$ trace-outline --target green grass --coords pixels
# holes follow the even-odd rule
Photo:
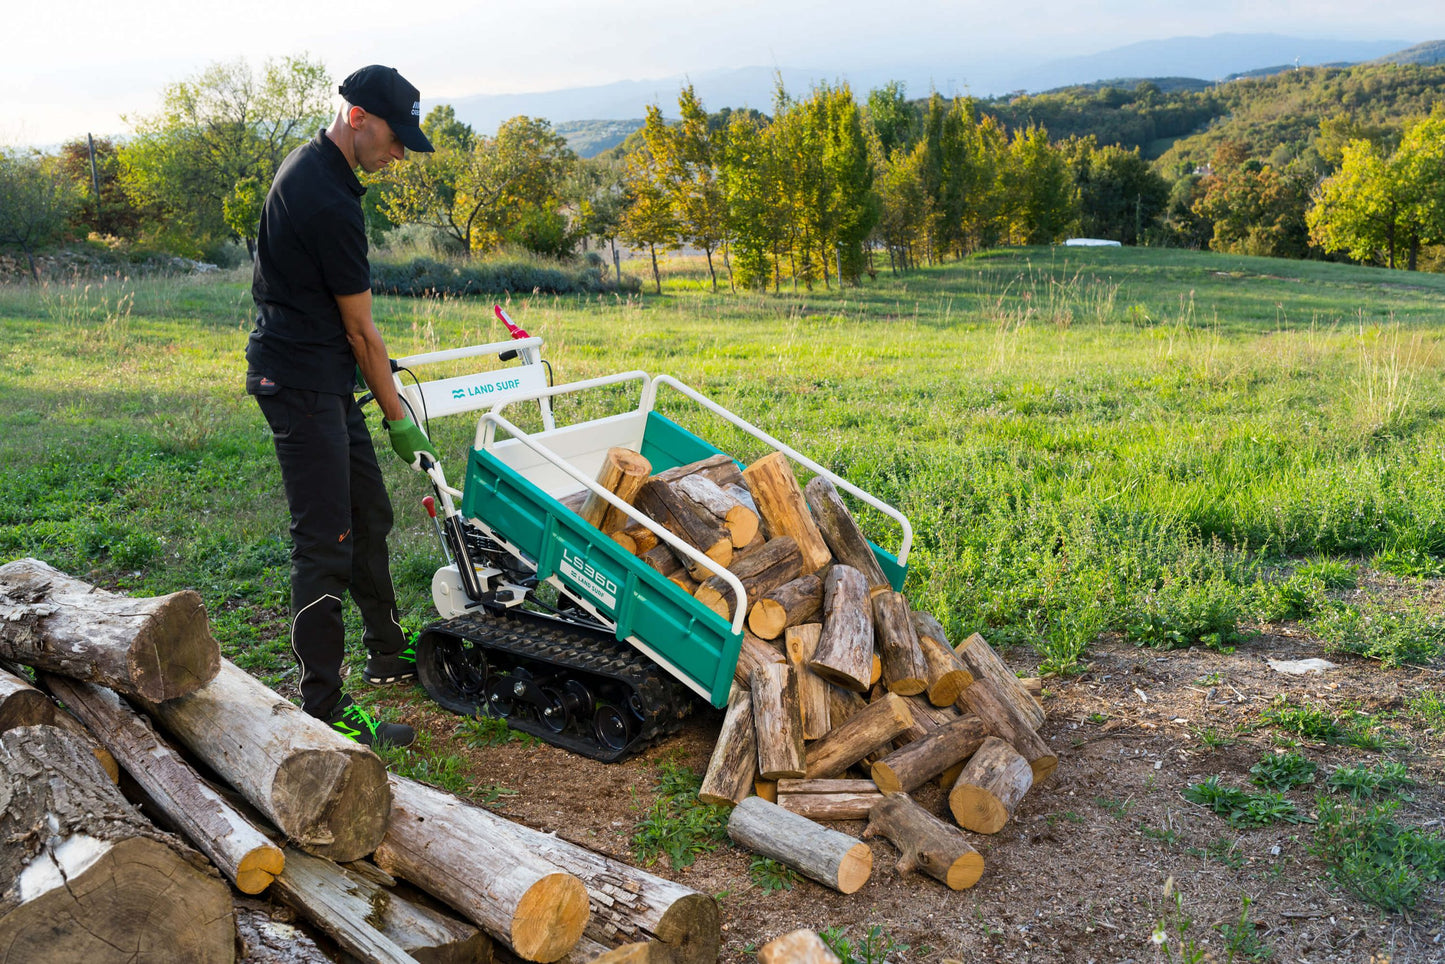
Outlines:
[[[1182,795],[1186,800],[1206,807],[1225,819],[1233,828],[1246,829],[1262,827],[1280,821],[1295,823],[1309,822],[1308,818],[1299,814],[1294,803],[1275,791],[1267,791],[1257,794],[1221,784],[1219,776],[1211,776],[1203,782],[1189,786]]]
[[[1427,884],[1445,880],[1445,838],[1438,832],[1429,832],[1401,825],[1394,817],[1399,801],[1359,804],[1335,801],[1323,795],[1317,798],[1319,821],[1310,849],[1325,861],[1335,882],[1345,890],[1385,910],[1397,913],[1414,908]]]
[[[644,813],[634,828],[633,843],[636,857],[645,864],[650,864],[665,856],[674,871],[690,866],[698,856],[715,850],[727,841],[726,829],[729,811],[722,807],[704,803],[696,799],[702,775],[672,762],[664,762],[658,767],[657,798]]]

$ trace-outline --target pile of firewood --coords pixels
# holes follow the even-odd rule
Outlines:
[[[902,851],[900,870],[920,869],[957,890],[973,885],[983,872],[983,861],[959,828],[986,834],[1000,831],[1031,786],[1050,776],[1058,760],[1037,732],[1045,719],[1037,687],[1017,678],[977,633],[951,648],[939,621],[894,591],[864,535],[831,481],[818,475],[801,488],[785,455],[776,451],[741,469],[722,454],[653,475],[646,458],[619,447],[609,452],[597,482],[738,577],[748,596],[747,626],[731,698],[700,795],[704,801],[734,806],[729,829],[735,842],[848,894],[860,888],[872,872],[869,847],[815,822],[869,819],[865,836],[884,835]],[[737,601],[722,580],[592,493],[578,493],[571,503],[585,518],[724,618],[732,618]],[[947,792],[952,825],[914,802],[909,793],[936,778]]]
[[[655,958],[674,964],[714,962],[721,938],[716,900],[551,835],[520,826],[452,796],[388,773],[377,756],[308,715],[220,656],[198,594],[188,591],[148,600],[107,593],[30,559],[0,567],[0,813],[0,958],[30,962],[233,962],[237,944],[236,895],[268,894],[307,918],[349,955],[364,962],[489,961],[495,939],[526,960],[581,962]]]

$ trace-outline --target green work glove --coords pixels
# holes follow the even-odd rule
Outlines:
[[[426,455],[433,461],[439,461],[439,457],[430,440],[408,416],[398,420],[386,420],[384,423],[388,432],[393,449],[400,459],[411,467],[420,471],[425,471],[421,456]]]

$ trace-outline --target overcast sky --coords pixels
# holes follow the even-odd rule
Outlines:
[[[425,102],[488,93],[529,92],[757,65],[812,69],[826,74],[918,63],[936,64],[966,88],[971,75],[1172,36],[1268,32],[1310,38],[1445,40],[1445,3],[1401,0],[1387,4],[1318,0],[987,0],[830,0],[736,0],[698,10],[672,0],[582,3],[576,0],[382,2],[373,0],[244,0],[211,10],[186,0],[26,0],[5,17],[5,84],[0,85],[0,144],[52,144],[84,133],[125,134],[131,129],[123,119],[156,111],[164,84],[193,75],[214,61],[242,58],[257,66],[268,57],[308,53],[324,61],[338,80],[357,66],[380,61],[397,67],[420,88]]]

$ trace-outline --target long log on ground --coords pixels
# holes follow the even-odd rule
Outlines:
[[[855,893],[871,875],[872,855],[869,847],[846,835],[825,828],[816,823],[757,797],[750,797],[733,809],[728,825],[729,836],[738,845],[752,852],[781,862],[813,880],[846,894]]]
[[[949,724],[936,728],[926,735],[891,753],[871,766],[873,782],[884,792],[910,792],[975,753],[989,736],[988,727],[974,715],[961,717]]]
[[[861,693],[867,691],[872,668],[874,632],[872,607],[863,575],[852,567],[840,564],[830,567],[824,583],[823,630],[810,669],[833,684]]]
[[[722,567],[730,566],[733,556],[733,548],[730,535],[709,516],[704,516],[689,503],[677,496],[667,484],[661,482],[654,476],[643,485],[635,500],[636,507],[685,542]],[[702,580],[715,574],[712,570],[691,560],[678,557],[693,579]]]
[[[865,577],[870,593],[892,588],[867,540],[832,482],[824,476],[815,476],[807,485],[804,491],[806,501],[814,520],[833,556],[840,562],[860,570]]]
[[[277,878],[273,889],[277,897],[333,939],[344,951],[363,962],[382,964],[466,964],[493,960],[492,939],[472,925],[405,899],[361,875],[349,872],[327,859],[310,856],[294,848],[287,848],[285,871]]]
[[[19,727],[0,736],[0,883],[0,959],[28,964],[132,964],[139,961],[233,962],[235,929],[230,889],[205,861],[176,837],[156,831],[122,796],[81,741],[54,726]]]
[[[237,932],[237,947],[238,959],[246,964],[313,964],[330,960],[330,954],[322,951],[315,938],[305,931],[287,922],[295,918],[290,908],[278,907],[270,902],[238,896],[234,902]]]
[[[794,931],[772,940],[759,949],[757,956],[758,964],[839,964],[839,958],[815,932],[806,929]]]
[[[709,479],[719,486],[725,488],[731,485],[745,486],[742,471],[730,456],[720,453],[703,459],[665,470],[656,474],[654,478],[669,484],[693,474],[699,474]]]
[[[1046,742],[1040,737],[1027,720],[1020,715],[1014,704],[1000,696],[1000,688],[988,679],[979,678],[964,691],[960,699],[972,712],[986,722],[995,733],[1009,743],[1028,760],[1033,773],[1033,782],[1039,783],[1048,778],[1057,767],[1058,759]]]
[[[905,701],[894,693],[858,711],[842,725],[836,726],[826,736],[810,745],[806,753],[806,776],[811,779],[836,777],[870,753],[890,742],[914,721]]]
[[[195,770],[159,737],[149,723],[129,707],[114,692],[94,685],[51,675],[44,679],[46,686],[87,725],[93,735],[104,744],[151,801],[190,842],[203,852],[242,893],[254,895],[266,890],[285,865],[282,851],[202,780]]]
[[[737,664],[734,671],[734,682],[747,689],[751,689],[753,672],[758,666],[782,662],[786,662],[786,656],[776,645],[762,640],[745,630]]]
[[[1020,678],[1012,672],[979,633],[973,633],[955,648],[955,652],[965,667],[978,679],[988,679],[997,688],[999,695],[1013,706],[1020,717],[1036,730],[1042,727],[1046,717],[1042,706],[1027,689]]]
[[[752,708],[758,755],[757,777],[767,780],[802,777],[804,771],[804,740],[796,674],[787,662],[761,665],[752,672]]]
[[[919,621],[915,618],[910,620],[915,630],[915,636],[928,669],[928,686],[926,693],[929,700],[935,706],[949,706],[956,702],[965,688],[973,683],[974,678],[950,648],[930,635],[917,633]]]
[[[797,542],[803,560],[803,573],[815,572],[831,561],[832,555],[812,517],[787,457],[782,452],[773,452],[749,465],[742,473],[772,538],[787,534]]]
[[[749,628],[763,639],[776,639],[792,626],[813,622],[821,614],[823,599],[823,581],[817,574],[808,574],[795,579],[761,595],[751,607],[747,619]]]
[[[828,693],[832,685],[811,670],[809,666],[815,652],[822,628],[819,623],[809,623],[788,628],[785,637],[785,651],[796,676],[798,688],[798,700],[802,721],[802,733],[804,740],[815,740],[825,736],[831,728]]]
[[[873,805],[881,799],[881,791],[872,780],[837,779],[803,780],[779,780],[776,803],[784,808],[813,820],[851,820],[866,819]]]
[[[742,584],[750,606],[763,594],[771,591],[797,578],[801,574],[802,558],[796,545],[790,537],[782,536],[768,541],[757,550],[738,555],[729,568]],[[711,576],[700,583],[694,597],[726,619],[731,620],[736,604],[735,593],[720,576]]]
[[[889,690],[905,697],[926,691],[929,683],[929,665],[925,660],[912,624],[908,603],[901,593],[884,590],[875,593],[872,598],[876,636],[882,665],[882,680]]]
[[[552,963],[567,954],[582,936],[589,917],[587,889],[576,876],[559,870],[505,833],[506,820],[439,791],[392,774],[391,783],[393,802],[389,829],[373,857],[382,870],[408,880],[455,908],[526,960]]]
[[[751,694],[747,688],[734,684],[729,696],[728,704],[715,746],[698,793],[699,799],[708,804],[734,806],[753,791],[757,770],[757,747],[753,719]]]
[[[741,548],[750,544],[759,531],[760,520],[755,510],[747,506],[703,475],[695,474],[678,480],[672,484],[674,491],[714,517],[729,532],[734,548]]]
[[[961,890],[974,886],[984,871],[984,859],[972,847],[959,829],[949,825],[921,807],[905,793],[890,793],[873,809],[864,837],[886,836],[903,853],[896,867],[902,874],[919,870],[946,884],[950,889]]]
[[[1034,777],[1028,761],[1004,740],[990,736],[968,762],[949,793],[949,807],[960,827],[980,833],[994,833],[1002,829],[1034,782]]]
[[[630,505],[651,474],[651,463],[637,452],[621,447],[613,447],[608,450],[596,479],[599,485]],[[589,489],[579,513],[587,521],[604,532],[612,533],[631,523],[631,518]]]
[[[220,671],[210,683],[188,696],[162,703],[144,703],[142,708],[161,723],[164,729],[258,808],[289,840],[311,853],[344,862],[371,854],[385,833],[391,803],[384,765],[371,750],[347,739],[224,659]]]
[[[220,649],[211,632],[200,594],[190,590],[152,598],[132,598],[112,593],[75,579],[35,559],[22,559],[0,566],[0,656],[38,669],[101,684],[122,693],[152,700],[169,700],[195,691],[218,673]]]

